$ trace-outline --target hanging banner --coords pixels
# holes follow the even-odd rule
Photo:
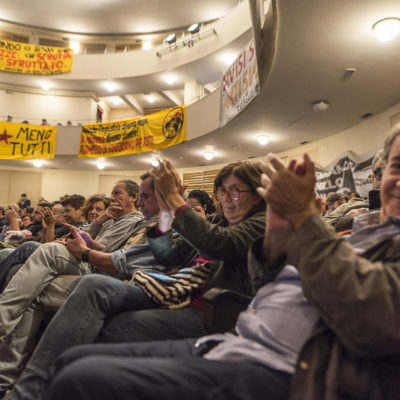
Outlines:
[[[131,120],[85,125],[82,127],[79,157],[100,157],[117,156],[156,150],[172,146],[182,142],[186,140],[186,113],[185,106],[182,106],[169,109],[143,117]]]
[[[3,40],[0,40],[0,71],[11,72],[26,74],[48,75],[67,73],[71,71],[73,59],[73,50],[68,48],[54,47],[28,44]]]
[[[342,153],[334,162],[324,168],[316,167],[316,191],[318,195],[326,197],[330,192],[339,192],[343,193],[356,191],[362,197],[367,197],[369,192],[372,188],[373,176],[371,167],[373,156],[370,152],[360,156],[356,156],[350,152]]]
[[[257,61],[254,40],[251,40],[229,68],[223,75],[221,83],[221,91],[220,128],[224,125],[238,114],[259,94],[260,90],[259,78],[257,66]]]
[[[28,160],[29,159],[49,159],[54,158],[56,131],[56,126],[45,126],[39,125],[21,124],[9,122],[0,122],[0,159]]]

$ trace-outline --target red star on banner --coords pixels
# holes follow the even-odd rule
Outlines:
[[[6,144],[9,144],[8,141],[9,138],[13,137],[12,135],[8,135],[7,132],[7,130],[4,130],[4,132],[1,136],[0,134],[0,141],[5,141]]]

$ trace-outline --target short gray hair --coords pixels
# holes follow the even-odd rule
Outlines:
[[[389,156],[391,148],[396,138],[400,136],[400,123],[398,123],[390,130],[389,134],[385,140],[383,149],[382,160],[385,167],[389,159]]]
[[[123,179],[125,180],[120,180],[116,183],[118,184],[122,184],[121,183],[125,184],[125,188],[127,192],[130,197],[137,197],[139,189],[139,187],[137,183],[133,181],[128,179]]]

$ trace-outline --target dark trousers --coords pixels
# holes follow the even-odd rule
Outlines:
[[[130,399],[179,400],[198,400],[202,399],[223,400],[282,400],[288,397],[291,375],[264,366],[249,362],[213,361],[200,357],[207,350],[194,347],[195,339],[184,340],[117,344],[97,344],[78,346],[65,352],[57,361],[54,368],[50,386],[46,394],[46,400],[126,400]]]
[[[22,266],[30,256],[42,244],[35,242],[25,242],[17,248],[6,258],[0,263],[0,292],[1,294],[12,277]]]

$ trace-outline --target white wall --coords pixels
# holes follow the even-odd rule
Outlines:
[[[0,117],[4,121],[7,115],[12,115],[15,122],[21,122],[27,119],[30,123],[37,124],[41,124],[42,117],[47,119],[50,125],[56,125],[59,121],[65,125],[67,120],[71,121],[75,124],[79,122],[95,122],[96,115],[93,111],[93,106],[94,100],[90,98],[54,96],[14,92],[8,93],[4,90],[0,90],[0,109],[2,114]]]
[[[113,121],[119,121],[124,120],[133,119],[137,118],[140,115],[132,109],[128,108],[123,108],[125,109],[114,109],[109,112],[107,116],[107,120],[105,117],[103,120],[104,122]]]

